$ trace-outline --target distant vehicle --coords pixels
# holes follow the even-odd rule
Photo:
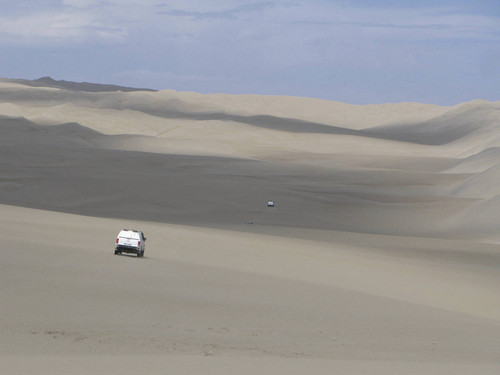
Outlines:
[[[144,257],[145,245],[146,238],[143,233],[144,232],[133,230],[124,229],[119,232],[116,241],[114,254],[128,253],[132,253],[137,255],[137,257]]]
[[[267,206],[270,207],[275,207],[275,202],[273,201],[268,201]]]

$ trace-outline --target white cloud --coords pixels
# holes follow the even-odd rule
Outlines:
[[[61,2],[65,5],[74,7],[79,8],[87,8],[92,6],[96,6],[104,4],[105,3],[101,0],[64,0]]]
[[[119,40],[127,35],[127,29],[118,25],[110,25],[106,22],[106,18],[101,15],[81,9],[74,9],[64,8],[49,12],[39,12],[31,14],[26,14],[16,17],[0,17],[0,40],[4,43],[15,44],[19,43],[26,44],[39,44],[62,43],[68,42],[77,43],[90,40],[99,41],[114,41]]]

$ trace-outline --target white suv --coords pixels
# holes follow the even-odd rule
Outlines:
[[[137,255],[137,257],[143,257],[145,249],[145,244],[146,238],[143,233],[144,232],[134,230],[122,229],[118,235],[116,241],[114,254],[129,253],[133,253]]]

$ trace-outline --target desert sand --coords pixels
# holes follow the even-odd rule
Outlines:
[[[1,79],[0,84],[0,213],[2,260],[0,264],[0,372],[8,374],[302,374],[307,373],[328,374],[499,374],[500,368],[500,102],[475,101],[450,107],[412,103],[361,106],[306,98],[136,90],[111,86],[41,80],[35,81]],[[113,255],[115,237],[122,228],[141,229],[148,237],[145,258]],[[274,200],[277,207],[267,208],[267,200]]]

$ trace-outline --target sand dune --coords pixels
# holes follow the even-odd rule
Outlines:
[[[498,164],[498,160],[500,159],[500,147],[488,147],[479,152],[468,157],[460,160],[453,167],[448,169],[449,172],[468,173],[481,172]]]
[[[309,233],[315,239],[301,239],[265,234],[194,228],[154,223],[83,217],[3,206],[2,227],[17,237],[2,238],[10,250],[3,258],[2,289],[4,297],[12,302],[3,308],[4,327],[2,337],[4,355],[25,355],[28,363],[42,361],[53,356],[78,356],[76,364],[84,358],[88,366],[97,366],[105,355],[113,362],[132,355],[148,370],[150,361],[186,370],[186,356],[199,365],[223,369],[230,363],[254,367],[261,361],[277,361],[278,373],[287,372],[303,360],[316,365],[321,373],[344,367],[354,374],[362,363],[384,364],[377,373],[397,369],[407,364],[409,373],[419,373],[425,369],[437,373],[443,368],[458,373],[498,370],[497,355],[500,305],[497,294],[499,255],[497,246],[457,242],[324,233]],[[113,232],[119,224],[127,227],[139,225],[149,236],[148,252],[143,260],[112,256]],[[7,357],[15,368],[22,368],[24,362]],[[48,369],[62,365],[53,360]],[[276,373],[272,365],[263,373]],[[307,232],[295,236],[307,237]]]
[[[477,196],[444,196],[442,192],[448,186],[453,186],[470,178],[470,174],[441,174],[436,172],[355,167],[346,170],[341,167],[314,166],[314,161],[304,164],[288,161],[266,162],[232,158],[142,153],[94,148],[93,145],[118,136],[105,136],[79,125],[69,124],[51,127],[39,126],[21,119],[3,119],[4,132],[0,165],[4,171],[4,185],[9,186],[2,196],[2,203],[98,216],[119,217],[203,225],[244,225],[248,221],[261,223],[373,233],[419,235],[438,235],[440,223],[469,205]],[[265,205],[269,197],[279,197],[280,204],[270,216]]]
[[[141,91],[105,85],[82,84],[44,79],[35,81],[0,80],[0,201],[3,255],[0,276],[2,302],[0,360],[1,373],[47,374],[70,373],[269,373],[374,373],[497,374],[500,370],[500,301],[498,292],[500,259],[500,104],[479,101],[448,107],[410,103],[362,106],[302,98]],[[145,258],[112,255],[116,233],[124,227],[142,229],[148,238]],[[278,203],[272,210],[265,205],[270,198]]]
[[[465,138],[477,138],[491,141],[490,137],[494,137],[494,141],[500,141],[500,125],[498,121],[500,110],[500,102],[491,103],[487,102],[478,101],[457,106],[457,108],[437,117],[418,124],[408,125],[393,125],[369,129],[371,134],[380,136],[387,139],[391,139],[415,143],[419,143],[431,145],[444,145]]]
[[[253,116],[258,115],[299,120],[346,127],[352,129],[359,129],[396,123],[412,124],[424,121],[448,112],[450,108],[427,104],[409,103],[374,105],[362,106],[316,99],[276,96],[242,95],[231,95],[219,94],[205,95],[192,92],[179,92],[171,90],[165,90],[157,92],[134,91],[124,93],[124,88],[106,85],[93,85],[89,91],[76,91],[71,88],[76,85],[66,85],[69,90],[52,90],[51,96],[41,95],[40,90],[55,88],[50,82],[43,87],[44,80],[33,81],[0,79],[0,95],[8,88],[16,87],[16,93],[8,92],[9,100],[30,101],[35,98],[39,107],[54,98],[66,102],[84,104],[91,106],[121,109],[127,108],[147,112],[151,110],[168,114],[170,110],[186,114],[220,113],[228,115],[245,116]],[[65,87],[64,81],[57,81],[60,89]],[[31,86],[37,86],[38,90],[33,90]],[[101,91],[107,87],[109,92]]]

